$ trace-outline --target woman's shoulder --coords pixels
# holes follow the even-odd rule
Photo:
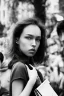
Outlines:
[[[20,62],[16,62],[13,66],[12,68],[11,81],[17,80],[20,79],[24,80],[26,83],[28,79],[27,68],[26,68],[24,63]]]
[[[19,61],[17,62],[13,65],[12,70],[17,69],[21,70],[19,69],[25,69],[26,68],[25,64]]]

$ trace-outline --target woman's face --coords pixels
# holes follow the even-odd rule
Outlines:
[[[40,28],[36,25],[27,25],[29,26],[25,27],[20,37],[19,42],[19,47],[20,49],[25,55],[30,57],[35,55],[36,52],[39,47],[41,38],[41,32]]]

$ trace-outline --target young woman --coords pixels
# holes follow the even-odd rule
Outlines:
[[[33,18],[33,19],[24,20],[23,22],[20,22],[16,24],[13,32],[13,37],[12,42],[13,40],[12,45],[11,54],[13,57],[13,58],[10,64],[9,63],[9,68],[12,69],[12,74],[10,82],[10,96],[35,96],[35,95],[34,91],[37,86],[42,82],[40,81],[43,81],[41,74],[40,75],[38,70],[37,72],[36,66],[35,68],[36,64],[39,64],[43,62],[45,50],[45,28],[43,23],[38,19]]]

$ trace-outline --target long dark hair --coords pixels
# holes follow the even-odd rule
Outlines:
[[[41,21],[40,19],[36,18],[29,18],[31,19],[24,20],[21,22],[17,23],[13,31],[12,45],[11,52],[12,57],[15,53],[21,60],[22,58],[21,56],[21,52],[19,48],[19,46],[16,42],[18,38],[19,40],[21,33],[22,35],[23,30],[26,26],[34,24],[32,25],[36,25],[40,28],[41,32],[41,38],[40,45],[35,55],[34,56],[34,62],[37,63],[41,63],[43,60],[45,52],[45,29],[44,25]],[[20,58],[20,57],[21,57],[21,58]]]

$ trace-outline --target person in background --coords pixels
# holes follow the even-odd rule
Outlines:
[[[59,22],[57,26],[57,33],[59,38],[60,44],[60,48],[61,52],[60,53],[62,57],[64,63],[64,20],[63,20]]]
[[[5,94],[7,95],[7,90],[1,86],[1,77],[2,73],[1,75],[2,69],[2,63],[4,59],[4,56],[2,52],[0,52],[0,96],[4,96],[2,95]]]
[[[57,26],[57,33],[60,41],[61,49],[62,51],[64,48],[64,20],[63,20],[59,22]],[[62,52],[64,52],[63,50]]]
[[[10,96],[35,96],[35,95],[34,91],[37,86],[39,86],[39,83],[40,85],[42,81],[43,83],[43,78],[41,73],[36,69],[36,67],[39,63],[39,65],[42,64],[43,60],[44,60],[45,52],[45,29],[44,25],[41,21],[40,19],[36,18],[30,18],[32,19],[28,19],[21,22],[18,22],[14,27],[12,41],[11,55],[13,58],[8,67],[10,68],[8,69],[12,69],[12,73],[10,81]]]
[[[57,24],[57,28],[56,27],[57,35],[58,35],[58,40],[59,40],[59,49],[60,49],[59,55],[58,55],[60,58],[56,58],[56,60],[55,60],[56,62],[54,62],[54,66],[56,64],[57,67],[57,71],[54,76],[56,81],[55,82],[53,81],[54,83],[52,83],[52,86],[54,87],[55,90],[55,89],[59,96],[64,96],[64,20],[61,21]],[[58,75],[56,76],[56,73],[58,73]],[[53,76],[52,73],[51,76]],[[59,82],[57,82],[58,80]],[[56,77],[57,77],[57,80]],[[53,84],[56,83],[56,84]],[[54,68],[53,69],[54,70]],[[53,78],[53,77],[52,77]]]

